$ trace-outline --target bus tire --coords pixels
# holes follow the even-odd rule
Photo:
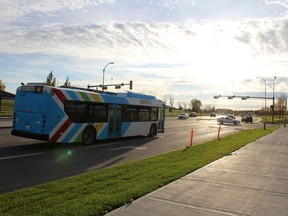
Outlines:
[[[150,128],[150,133],[148,135],[149,137],[153,137],[157,135],[157,128],[155,124],[152,124]]]
[[[83,131],[82,140],[83,144],[86,145],[91,145],[95,143],[96,139],[96,132],[94,128],[92,127],[88,127]]]

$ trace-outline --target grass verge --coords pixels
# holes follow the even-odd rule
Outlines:
[[[14,100],[2,100],[1,104],[1,108],[0,117],[8,117],[6,116],[10,117],[13,116],[14,106]]]
[[[38,186],[9,193],[0,195],[0,215],[98,215],[102,215],[114,209],[130,202],[152,191],[186,175],[224,156],[228,155],[232,152],[261,137],[277,129],[277,126],[266,130],[260,129],[247,130],[222,138],[221,141],[217,140],[212,141],[185,149],[179,150],[114,167],[79,175],[48,183]]]
[[[279,115],[275,115],[274,118],[274,124],[284,124],[284,116],[279,117]],[[268,123],[272,123],[272,117],[271,115],[267,115],[266,118],[266,122]],[[260,122],[264,122],[265,116],[257,116],[263,120]]]

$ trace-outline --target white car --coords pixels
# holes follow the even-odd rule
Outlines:
[[[230,123],[236,125],[240,124],[240,121],[232,118],[231,117],[227,117],[223,116],[225,117],[221,117],[217,119],[217,122],[221,123],[219,124],[223,124]]]
[[[188,114],[184,113],[180,113],[182,114],[179,114],[178,119],[188,119],[189,118]]]

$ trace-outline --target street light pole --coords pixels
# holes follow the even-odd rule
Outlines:
[[[275,109],[275,99],[274,95],[275,89],[275,81],[277,77],[275,76],[273,80],[273,103],[272,118],[272,124],[274,124]]]
[[[102,90],[104,90],[104,76],[106,67],[110,64],[114,64],[114,62],[109,62],[108,65],[107,63],[103,69],[103,79],[102,86]]]
[[[264,130],[266,130],[266,80],[265,79],[261,77],[256,77],[262,79],[264,81],[265,85],[265,101],[264,114],[265,118],[264,116]]]

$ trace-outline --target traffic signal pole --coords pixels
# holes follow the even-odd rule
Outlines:
[[[106,90],[108,87],[109,86],[113,86],[116,88],[114,89],[119,89],[122,87],[120,86],[129,85],[129,89],[132,90],[133,86],[133,82],[131,79],[129,83],[112,84],[102,85],[104,84],[96,85],[88,85],[87,87],[88,89],[93,88],[102,88],[102,90]]]
[[[218,95],[214,96],[214,99],[219,99],[221,97],[227,97],[229,99],[237,98],[241,98],[242,100],[246,100],[250,98],[253,99],[265,99],[265,104],[264,113],[265,117],[263,125],[264,126],[264,130],[266,130],[266,110],[267,112],[266,101],[268,99],[272,99],[273,101],[273,110],[274,108],[274,96],[272,97],[267,97],[266,94],[266,81],[263,79],[265,82],[265,97],[261,97],[245,96],[241,96],[231,95],[233,96],[225,95]]]

